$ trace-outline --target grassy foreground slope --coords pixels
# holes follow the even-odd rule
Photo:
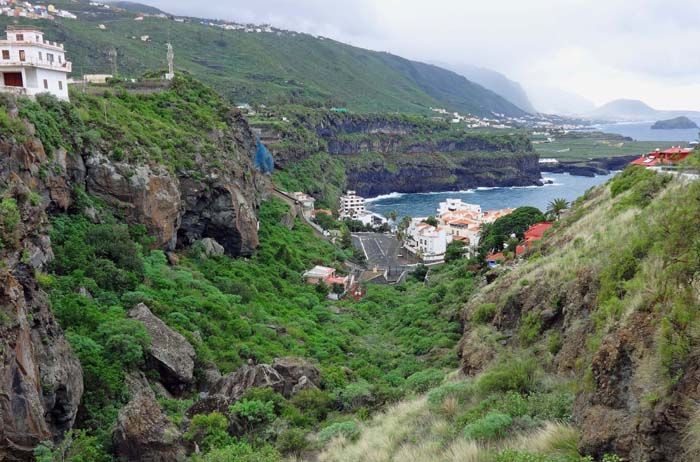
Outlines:
[[[682,461],[698,459],[697,358],[700,347],[697,279],[700,271],[698,202],[700,198],[700,182],[680,177],[662,176],[640,168],[630,168],[603,186],[589,191],[519,265],[503,268],[495,282],[475,292],[463,312],[464,334],[461,344],[462,371],[425,395],[403,402],[367,423],[358,437],[336,439],[319,458],[324,461],[413,460],[417,461],[550,462],[576,461],[657,460]]]
[[[394,55],[357,48],[332,40],[294,33],[247,33],[240,31],[226,31],[196,23],[180,23],[167,19],[146,18],[143,22],[134,21],[135,13],[120,13],[90,6],[87,1],[57,1],[55,5],[78,13],[79,20],[33,21],[28,23],[44,28],[48,39],[65,43],[68,57],[73,63],[74,76],[91,73],[112,73],[108,52],[115,47],[119,52],[119,74],[131,77],[137,76],[148,70],[166,68],[166,42],[171,41],[175,49],[176,68],[185,70],[213,87],[233,102],[268,103],[295,100],[347,107],[355,111],[393,111],[427,113],[430,107],[445,107],[467,113],[490,115],[492,111],[518,116],[524,112],[496,94],[452,72],[431,65],[410,61]],[[1,17],[0,28],[15,20]],[[149,42],[140,41],[140,36],[150,36]],[[97,29],[99,24],[105,24],[106,30]]]

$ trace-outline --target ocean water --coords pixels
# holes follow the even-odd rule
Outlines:
[[[516,208],[522,206],[534,206],[544,211],[551,200],[558,198],[564,198],[569,201],[573,201],[590,188],[606,181],[613,177],[615,173],[593,177],[574,176],[566,174],[545,173],[543,178],[554,182],[544,186],[481,188],[466,191],[410,194],[394,193],[373,198],[367,200],[366,208],[373,212],[384,215],[392,210],[396,210],[399,217],[405,216],[420,217],[435,215],[439,203],[449,198],[459,198],[466,202],[480,205],[483,210],[490,210],[508,208]]]
[[[660,130],[650,129],[654,121],[648,122],[622,123],[594,125],[594,128],[599,131],[627,136],[639,141],[645,141],[688,142],[698,140],[698,129],[688,129]],[[700,124],[700,119],[693,119],[699,126]]]

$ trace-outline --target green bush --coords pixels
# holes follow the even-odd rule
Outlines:
[[[310,445],[306,437],[306,433],[300,429],[293,428],[283,431],[277,438],[277,450],[284,455],[292,455],[298,458],[301,458],[301,453],[310,447]]]
[[[203,456],[194,456],[193,462],[278,462],[283,459],[277,450],[269,445],[265,444],[255,448],[245,442],[232,442],[227,445],[213,449]]]
[[[203,451],[206,452],[212,449],[222,447],[230,444],[234,442],[232,437],[228,434],[227,430],[229,425],[226,417],[217,411],[207,415],[201,414],[196,415],[192,418],[189,429],[183,436],[187,440],[196,442]]]
[[[539,369],[536,360],[531,357],[518,358],[514,357],[510,357],[502,360],[490,368],[481,375],[476,384],[477,390],[484,395],[494,392],[499,392],[516,391],[524,393],[534,390],[537,384],[537,378],[539,373]]]
[[[437,369],[427,369],[416,373],[415,373],[408,377],[405,382],[405,386],[407,390],[417,393],[423,393],[439,385],[444,380],[445,376],[444,372]]]
[[[258,426],[272,422],[276,418],[275,409],[275,404],[271,401],[262,401],[253,399],[255,400],[242,400],[237,402],[229,408],[232,415],[243,420],[249,431]]]
[[[497,305],[494,303],[480,304],[474,311],[471,316],[471,321],[476,324],[481,324],[489,322],[492,320],[497,310]]]
[[[12,250],[16,249],[19,244],[20,232],[19,226],[21,219],[20,213],[15,198],[3,198],[0,202],[0,250],[4,247]]]
[[[467,439],[481,440],[486,439],[491,439],[503,437],[510,426],[512,425],[513,421],[509,415],[497,412],[491,412],[484,417],[466,426],[463,431],[464,435]]]
[[[522,318],[518,334],[520,340],[526,344],[531,344],[537,339],[542,329],[542,323],[539,314],[535,312],[529,312]]]
[[[427,397],[429,403],[434,406],[438,406],[442,404],[447,397],[455,397],[459,402],[463,402],[471,396],[473,392],[473,386],[471,382],[465,381],[461,381],[459,382],[447,382],[429,391]]]
[[[360,435],[361,431],[357,423],[353,421],[346,421],[344,422],[334,423],[322,429],[318,435],[318,439],[321,445],[326,445],[331,439],[342,436],[349,441],[355,441]]]

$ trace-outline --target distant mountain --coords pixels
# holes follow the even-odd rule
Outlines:
[[[591,101],[577,94],[565,91],[555,87],[543,86],[534,85],[536,86],[528,86],[526,90],[536,110],[541,113],[552,114],[557,114],[567,116],[577,116],[589,113],[595,109],[595,104]]]
[[[123,9],[130,12],[146,14],[163,14],[164,12],[158,8],[136,2],[126,1],[110,1],[109,4]]]
[[[698,125],[692,120],[685,116],[681,116],[674,118],[655,122],[650,129],[697,129]]]
[[[474,82],[486,88],[503,97],[523,110],[530,113],[537,112],[530,100],[527,93],[519,83],[510,79],[504,75],[496,71],[471,65],[449,65],[442,67],[447,67]]]
[[[616,120],[628,120],[632,121],[637,120],[652,120],[658,117],[660,112],[641,101],[628,99],[618,99],[605,104],[597,108],[589,114],[592,117]]]
[[[78,14],[78,20],[32,21],[44,29],[47,38],[64,43],[75,74],[110,73],[109,51],[117,48],[119,74],[134,77],[149,71],[166,69],[166,42],[171,41],[174,48],[176,69],[184,70],[215,88],[231,101],[264,104],[309,102],[315,105],[340,106],[355,112],[398,112],[430,114],[430,107],[436,107],[488,117],[494,112],[514,116],[522,116],[526,112],[501,96],[451,71],[435,66],[408,60],[395,55],[358,48],[326,38],[277,29],[228,30],[214,21],[193,19],[186,23],[163,18],[148,17],[142,21],[134,21],[135,13],[131,11],[118,12],[91,5],[85,0],[55,0],[52,4]],[[0,20],[0,28],[16,20],[21,22],[29,20],[2,16]],[[139,39],[144,35],[150,36],[146,42]],[[131,4],[130,8],[142,9]]]

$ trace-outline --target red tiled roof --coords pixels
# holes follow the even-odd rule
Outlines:
[[[553,224],[549,222],[541,222],[543,223],[538,223],[531,226],[524,234],[525,240],[529,242],[542,239],[545,232],[553,226]]]

